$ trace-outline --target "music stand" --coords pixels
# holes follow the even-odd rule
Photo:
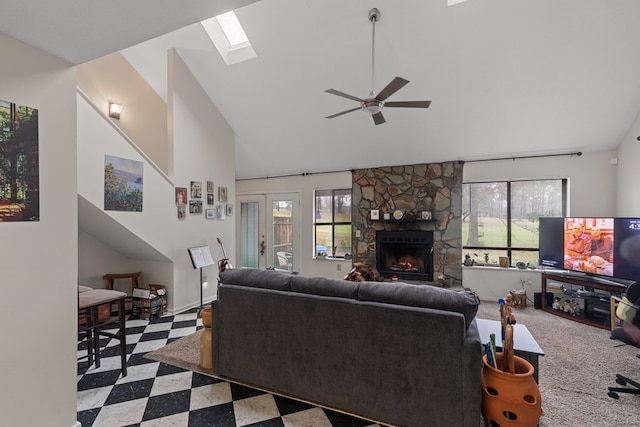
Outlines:
[[[192,262],[193,267],[200,269],[200,307],[198,311],[198,315],[202,312],[203,306],[203,275],[202,268],[215,264],[211,254],[209,247],[206,245],[203,246],[192,247],[188,249],[188,253]]]

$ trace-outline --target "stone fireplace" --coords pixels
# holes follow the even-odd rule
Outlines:
[[[461,217],[462,162],[451,162],[385,167],[354,170],[352,176],[352,194],[353,260],[375,266],[383,276],[397,275],[400,280],[437,281],[444,276],[458,284],[462,281]],[[404,234],[398,234],[412,231],[422,236],[422,232],[429,232],[431,237],[421,237],[428,241],[425,255],[425,248],[418,249],[414,242],[405,239]],[[408,251],[404,254],[397,253],[403,247]],[[388,241],[388,236],[394,236],[395,242]],[[376,216],[371,211],[378,211]],[[387,240],[381,241],[383,235]]]
[[[379,230],[376,234],[376,268],[383,277],[390,278],[394,276],[401,280],[433,281],[433,232],[420,230],[392,231]]]

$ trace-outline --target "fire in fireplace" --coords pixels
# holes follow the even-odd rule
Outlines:
[[[433,281],[433,232],[420,230],[406,230],[402,231],[377,231],[376,236],[376,268],[383,277],[390,278],[395,275],[399,279],[410,280]]]

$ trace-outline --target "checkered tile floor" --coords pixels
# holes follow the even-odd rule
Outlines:
[[[194,311],[149,321],[137,319],[127,321],[127,357],[128,376],[120,377],[120,358],[118,350],[118,340],[105,338],[101,339],[101,367],[88,366],[86,359],[78,361],[77,404],[77,418],[83,427],[126,426],[184,426],[195,427],[199,426],[234,427],[238,426],[285,427],[373,427],[370,422],[204,375],[148,359],[144,355],[182,337],[193,333],[202,327],[201,321]],[[78,343],[78,357],[86,356],[86,340]]]

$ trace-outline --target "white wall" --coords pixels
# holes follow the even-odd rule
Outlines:
[[[504,298],[511,290],[525,290],[527,295],[528,302],[533,306],[534,293],[541,292],[541,271],[535,270],[522,270],[511,268],[481,267],[463,267],[463,286],[470,289],[476,293],[481,300],[495,302],[500,298]]]
[[[351,268],[351,261],[329,260],[314,259],[312,255],[314,251],[313,234],[314,206],[314,191],[319,190],[347,188],[352,188],[352,177],[351,172],[336,172],[338,173],[315,174],[304,176],[245,180],[237,181],[236,186],[238,195],[253,194],[262,194],[295,192],[300,194],[301,209],[302,247],[301,265],[299,273],[306,276],[318,276],[342,279]]]
[[[115,121],[118,125],[157,166],[168,174],[167,112],[167,105],[161,98],[136,71],[120,53],[114,53],[83,64],[78,66],[78,85],[94,104],[98,105],[103,112],[107,113],[110,101],[119,103],[124,106],[120,119]]]
[[[569,178],[569,207],[572,215],[613,216],[616,212],[616,182],[617,166],[611,164],[611,158],[616,156],[616,152],[587,152],[581,156],[565,157],[557,157],[465,163],[463,173],[464,182],[473,182],[515,179]],[[292,191],[301,193],[302,221],[302,249],[313,248],[313,192],[318,189],[347,188],[351,187],[351,172],[341,172],[337,173],[237,181],[237,194],[262,194]],[[463,285],[476,291],[482,299],[492,300],[504,296],[511,290],[521,288],[520,276],[525,275],[531,282],[527,293],[540,292],[540,272],[511,269],[502,271],[498,268],[483,270],[474,268],[463,270]],[[339,272],[334,260],[315,260],[303,253],[301,274],[340,278],[344,276],[344,270],[350,268],[350,262],[344,262]]]
[[[618,155],[614,152],[588,152],[580,156],[564,157],[554,157],[465,163],[463,173],[464,182],[474,182],[523,179],[569,178],[569,215],[580,216],[616,216],[616,177],[620,167],[611,164],[611,159]],[[541,291],[541,273],[537,271],[523,271],[514,269],[472,267],[463,269],[463,285],[475,291],[482,300],[494,300],[504,297],[510,290],[521,289],[521,278],[528,277],[532,283],[527,292],[527,297],[533,300],[532,293]]]
[[[203,186],[203,207],[208,209],[206,195],[206,181],[214,181],[215,189],[215,204],[218,204],[218,186],[228,187],[228,202],[232,204],[236,194],[235,181],[235,150],[234,143],[235,135],[218,110],[212,103],[180,57],[179,50],[170,50],[169,55],[169,84],[168,103],[170,128],[169,139],[172,150],[170,154],[174,170],[174,186],[190,188],[190,181],[201,181]],[[167,254],[175,262],[174,283],[174,308],[187,307],[195,298],[199,300],[199,271],[193,269],[186,251],[188,247],[204,245],[209,245],[214,261],[223,258],[221,249],[215,238],[219,237],[225,244],[225,248],[228,254],[233,254],[235,250],[235,225],[232,217],[223,221],[205,219],[204,214],[194,215],[188,213],[185,221],[177,221],[172,233],[165,238],[173,240],[171,253]],[[217,265],[206,269],[209,285],[204,291],[204,299],[209,300],[216,296]]]
[[[79,254],[78,273],[78,284],[102,290],[105,286],[105,282],[102,277],[105,273],[145,272],[139,279],[139,285],[146,288],[150,284],[160,284],[168,286],[173,275],[173,262],[147,261],[129,259],[86,232],[78,230],[78,250]],[[115,280],[114,289],[130,292],[130,280]],[[173,309],[172,294],[169,293],[168,305]]]
[[[123,256],[118,250],[118,245],[107,245],[85,234],[80,235],[80,250],[78,255],[83,283],[95,287],[103,287],[102,276],[107,273],[142,271],[142,286],[152,283],[165,285],[168,290],[168,308],[170,312],[179,312],[200,305],[200,271],[193,268],[186,249],[193,246],[209,245],[215,260],[223,257],[215,237],[221,237],[230,251],[234,248],[235,230],[233,221],[206,220],[204,214],[188,214],[184,220],[178,220],[174,186],[190,188],[190,181],[201,181],[204,187],[207,181],[214,181],[216,188],[220,185],[228,187],[229,197],[233,200],[235,189],[234,135],[216,108],[206,96],[176,52],[170,51],[168,59],[170,70],[168,120],[171,124],[170,140],[173,182],[153,168],[151,162],[133,147],[99,114],[79,95],[78,175],[78,193],[95,206],[103,209],[104,154],[137,160],[144,163],[143,212],[123,212],[107,211],[106,213],[165,257],[169,262],[160,262],[139,257]],[[217,270],[216,265],[204,268],[209,284],[203,291],[203,303],[215,298]],[[204,207],[208,209],[205,188],[202,200]]]
[[[569,193],[568,214],[575,216],[616,216],[616,175],[618,170],[617,166],[611,164],[611,159],[617,156],[616,152],[586,152],[579,156],[565,156],[479,162],[466,162],[463,169],[463,179],[464,183],[503,180],[559,178],[569,178]]]
[[[617,209],[616,216],[623,217],[640,217],[640,188],[637,184],[640,183],[640,168],[638,162],[640,158],[640,141],[637,139],[640,135],[640,114],[633,123],[618,150],[617,199]]]
[[[69,64],[0,33],[0,51],[3,55],[0,70],[0,99],[39,109],[39,126],[40,222],[0,223],[0,259],[2,307],[0,315],[2,349],[0,353],[0,417],[2,426],[45,426],[68,427],[76,425],[77,333],[77,255],[76,128],[75,68]]]

